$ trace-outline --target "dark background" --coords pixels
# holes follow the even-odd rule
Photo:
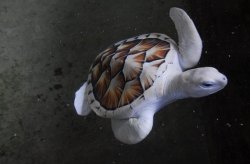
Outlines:
[[[201,164],[245,164],[250,163],[250,113],[249,78],[250,72],[249,66],[250,30],[250,8],[246,0],[148,0],[32,0],[0,0],[0,164],[6,164],[85,163],[119,164],[128,163],[173,163],[180,164],[184,163]],[[166,33],[176,39],[176,32],[173,24],[168,16],[168,11],[171,6],[177,6],[185,9],[194,21],[202,38],[204,46],[202,58],[198,66],[212,66],[217,68],[227,76],[229,80],[228,86],[220,92],[204,98],[183,100],[173,103],[156,114],[153,130],[147,138],[139,144],[130,146],[122,144],[114,139],[110,125],[110,120],[97,117],[93,113],[87,117],[80,117],[76,115],[73,106],[74,93],[86,79],[89,66],[96,55],[102,50],[112,43],[135,35],[152,32]]]

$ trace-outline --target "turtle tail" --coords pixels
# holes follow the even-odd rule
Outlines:
[[[190,17],[189,17],[185,11],[179,8],[174,7],[170,9],[170,13],[169,14],[175,25],[178,35],[179,48],[180,56],[180,63],[183,69],[187,69],[192,67],[196,65],[198,62],[200,58],[202,49],[202,42],[198,32],[193,22]]]
[[[76,91],[75,96],[74,102],[74,106],[78,115],[84,116],[88,115],[91,111],[91,108],[90,110],[87,100],[87,96],[86,98],[85,92],[87,84],[86,81],[80,88],[80,89]]]

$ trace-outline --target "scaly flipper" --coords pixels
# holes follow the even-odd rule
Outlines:
[[[187,69],[193,67],[197,64],[200,59],[202,48],[202,42],[198,32],[193,22],[189,16],[187,15],[185,11],[179,8],[174,7],[170,9],[170,13],[169,14],[175,25],[178,35],[178,44],[180,55],[180,63],[183,69]]]
[[[115,137],[122,142],[128,144],[135,144],[143,140],[150,132],[152,128],[153,124],[153,122],[154,110],[147,110],[140,113],[141,114],[137,117],[134,117],[126,119],[111,119],[111,123],[113,132]]]
[[[78,115],[84,116],[88,115],[91,111],[91,110],[88,105],[87,101],[87,97],[85,96],[85,92],[87,84],[86,81],[77,92],[76,90],[75,96],[74,105]]]

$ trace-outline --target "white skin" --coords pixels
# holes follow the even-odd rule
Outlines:
[[[148,135],[152,128],[153,124],[153,117],[155,113],[162,107],[179,99],[187,98],[192,97],[203,97],[214,93],[224,88],[227,83],[227,79],[224,75],[219,72],[214,68],[210,67],[206,67],[202,68],[198,68],[189,70],[174,76],[169,80],[164,82],[163,93],[156,105],[146,105],[142,107],[144,109],[140,112],[138,116],[128,119],[120,120],[116,119],[112,119],[112,127],[115,137],[122,142],[128,144],[135,144],[141,141]]]

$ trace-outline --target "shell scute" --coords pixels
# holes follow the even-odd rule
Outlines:
[[[105,94],[102,99],[101,104],[103,106],[108,109],[113,109],[117,107],[119,103],[121,95],[122,95],[123,88],[125,84],[124,75],[123,77],[122,73],[119,73],[112,79],[108,88],[107,89]]]
[[[139,76],[139,75],[141,71],[143,66],[144,60],[145,57],[144,52],[141,52],[136,54],[130,55],[128,56],[125,62],[124,66],[123,71],[126,81],[128,81],[134,79]]]
[[[156,39],[151,39],[152,38],[148,39],[142,39],[137,45],[130,49],[129,53],[132,54],[144,51],[146,51],[151,48],[158,43]]]
[[[92,85],[93,84],[94,86],[99,79],[102,73],[101,70],[102,70],[101,63],[96,64],[92,69],[91,78]]]
[[[125,42],[118,46],[117,48],[117,52],[122,51],[128,51],[133,47],[138,44],[139,40],[132,40],[134,41]]]
[[[127,82],[124,87],[121,98],[119,103],[119,107],[122,106],[127,105],[127,104],[131,103],[131,101],[136,99],[137,98],[141,95],[143,94],[143,90],[140,83],[139,79],[134,79],[134,80]]]
[[[123,67],[125,62],[125,58],[127,57],[127,52],[119,52],[115,54],[112,58],[110,62],[111,72],[111,76],[113,77],[122,70]]]
[[[111,77],[110,76],[110,71],[109,69],[105,71],[104,71],[97,82],[96,81],[96,85],[94,87],[94,91],[95,95],[97,98],[98,99],[102,99],[102,98],[110,84]]]
[[[102,63],[102,69],[105,70],[109,68],[111,59],[112,57],[112,53],[111,55],[107,55],[107,56],[103,58]]]
[[[148,62],[156,60],[165,58],[167,53],[170,49],[170,46],[166,44],[164,43],[166,42],[159,42],[159,43],[150,49],[146,52],[146,61]]]

